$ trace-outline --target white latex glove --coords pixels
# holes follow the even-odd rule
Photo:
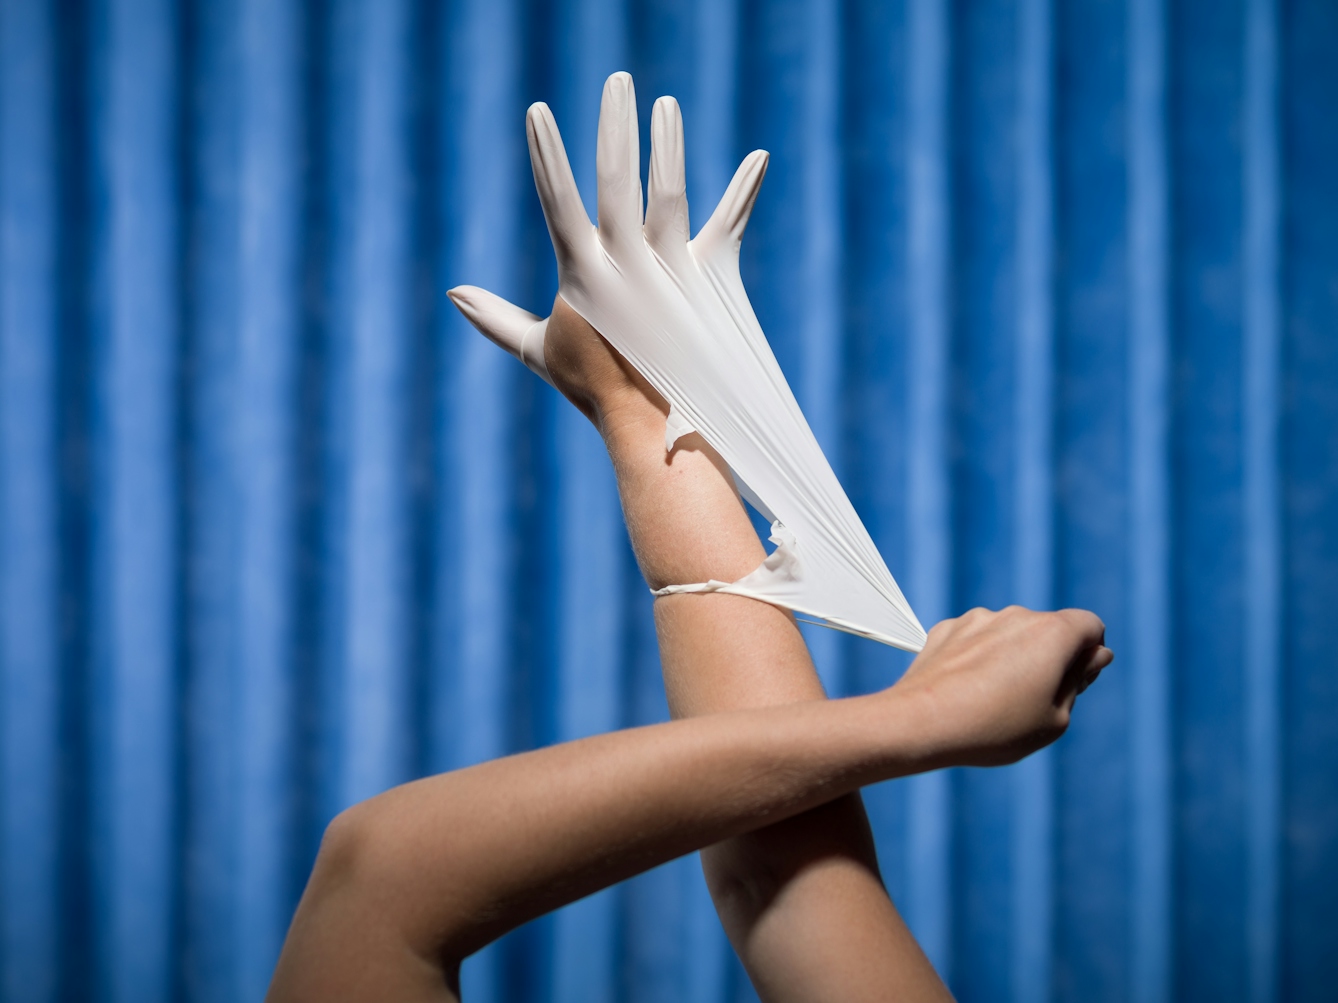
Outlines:
[[[772,522],[775,551],[754,571],[738,581],[675,585],[656,593],[721,591],[767,601],[829,626],[913,651],[923,648],[925,634],[840,485],[798,406],[752,310],[738,268],[740,241],[765,171],[768,155],[758,150],[744,159],[712,217],[690,241],[681,114],[674,98],[660,97],[653,109],[649,196],[643,221],[636,106],[631,76],[617,72],[605,84],[598,131],[598,228],[589,223],[552,112],[541,102],[529,107],[527,129],[533,172],[557,258],[560,295],[670,403],[665,447],[694,429],[727,461],[743,496]],[[548,322],[474,286],[451,290],[452,300],[478,329],[551,383],[544,361],[543,340]]]

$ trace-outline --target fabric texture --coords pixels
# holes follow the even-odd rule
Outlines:
[[[629,550],[606,450],[584,416],[472,329],[445,293],[466,280],[528,306],[551,303],[559,285],[522,131],[531,102],[551,104],[590,220],[595,218],[599,89],[615,70],[634,74],[644,141],[656,94],[682,102],[689,197],[700,227],[750,149],[772,153],[739,259],[751,303],[811,429],[908,600],[926,624],[979,605],[1080,606],[1100,613],[1117,656],[1059,744],[1015,766],[917,777],[864,790],[883,881],[958,1000],[1028,1003],[1332,1003],[1338,976],[1338,483],[1338,4],[1327,0],[337,0],[0,0],[0,998],[7,1003],[255,1003],[264,987],[326,824],[345,806],[395,783],[537,746],[667,718],[648,594]],[[558,911],[466,961],[469,1003],[744,1003],[749,993],[691,856]],[[824,686],[836,697],[887,687],[909,663],[906,651],[804,626]]]

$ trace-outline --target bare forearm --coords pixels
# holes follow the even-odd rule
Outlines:
[[[731,582],[753,571],[766,555],[721,458],[696,433],[681,438],[671,455],[663,449],[664,418],[657,410],[644,406],[623,408],[601,427],[615,468],[629,534],[644,575],[651,588],[717,579]],[[655,605],[662,666],[672,713],[683,716],[822,698],[824,694],[797,626],[788,612],[744,597],[716,594],[662,596]]]
[[[597,737],[491,762],[399,787],[352,809],[333,824],[288,937],[271,992],[272,1000],[359,998],[359,982],[374,972],[379,998],[449,998],[452,975],[462,958],[521,922],[683,853],[792,816],[874,780],[923,768],[930,744],[916,738],[908,700],[884,695],[713,716]]]
[[[860,795],[852,793],[785,821],[703,850],[703,866],[721,919],[762,998],[775,1001],[836,997],[849,1000],[872,998],[936,999],[948,994],[883,890],[872,838]],[[754,570],[765,554],[733,487],[727,469],[698,436],[686,437],[668,458],[662,444],[663,417],[633,405],[617,412],[601,426],[616,468],[628,527],[642,568],[651,587],[715,579],[732,581]],[[798,628],[788,612],[743,597],[709,593],[658,598],[655,611],[666,688],[673,714],[683,716],[823,699],[824,693]]]

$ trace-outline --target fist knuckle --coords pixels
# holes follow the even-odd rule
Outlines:
[[[964,625],[975,627],[979,627],[992,621],[998,614],[984,607],[973,607],[961,616],[961,620]]]
[[[945,619],[937,623],[930,628],[927,633],[927,641],[931,642],[940,641],[947,637],[952,631],[956,621],[952,619]]]

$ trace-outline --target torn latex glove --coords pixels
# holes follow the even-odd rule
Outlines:
[[[732,583],[718,581],[670,586],[655,594],[716,591],[746,596],[794,611],[821,624],[913,651],[921,650],[926,635],[839,483],[807,423],[759,325],[742,284],[738,265],[740,241],[767,166],[767,153],[757,150],[743,161],[716,210],[695,239],[689,239],[682,119],[674,98],[659,98],[653,109],[649,195],[643,221],[637,116],[631,77],[618,72],[605,84],[598,133],[598,229],[587,218],[553,115],[541,102],[528,109],[527,128],[533,171],[558,262],[560,295],[648,380],[671,405],[666,428],[666,450],[680,436],[695,430],[728,462],[741,493],[772,525],[774,550],[754,572]],[[542,345],[547,322],[473,286],[458,288],[451,297],[475,326],[548,380]]]

